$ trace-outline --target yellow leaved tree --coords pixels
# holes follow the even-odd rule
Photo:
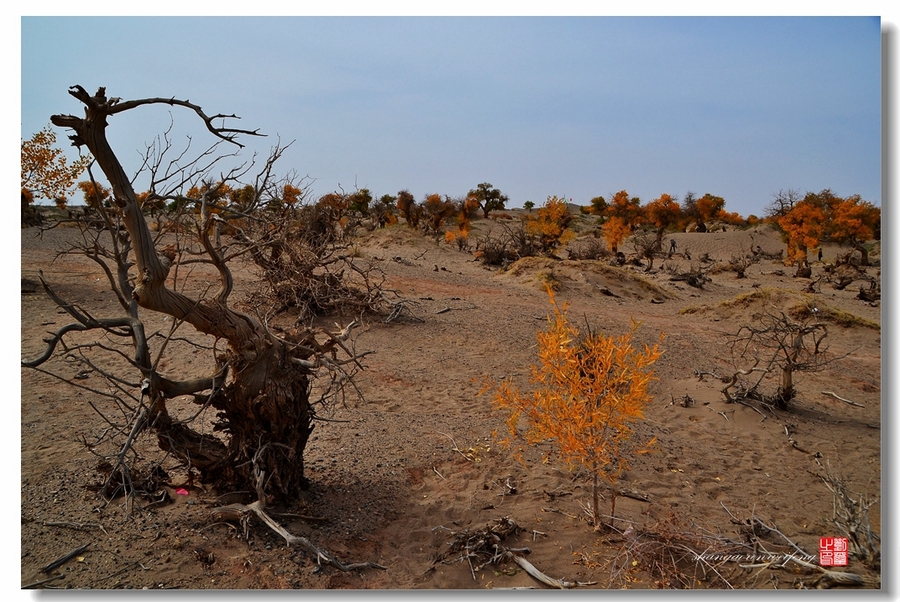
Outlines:
[[[525,222],[525,230],[528,235],[534,238],[539,249],[546,253],[552,253],[558,248],[575,238],[575,234],[568,226],[572,220],[565,199],[555,196],[548,197],[545,204],[537,210],[537,215],[527,215]]]
[[[532,366],[531,382],[536,386],[533,392],[525,395],[507,381],[499,385],[493,399],[494,407],[510,412],[506,421],[509,431],[508,444],[517,439],[527,444],[552,441],[563,460],[571,464],[581,464],[592,472],[593,527],[599,528],[601,524],[598,509],[599,481],[602,477],[612,488],[610,523],[614,522],[616,492],[612,486],[628,465],[629,455],[644,451],[655,442],[655,437],[641,450],[631,442],[634,422],[643,419],[643,411],[652,400],[647,388],[655,376],[650,368],[662,354],[658,344],[637,349],[632,339],[638,324],[632,322],[631,331],[619,336],[608,336],[590,329],[584,334],[566,316],[567,306],[558,305],[552,291],[548,290],[554,313],[548,317],[549,328],[537,335],[540,365]]]
[[[68,194],[75,184],[77,178],[86,168],[90,162],[90,156],[83,156],[70,163],[61,149],[56,147],[56,135],[49,125],[28,139],[21,141],[21,170],[22,214],[24,223],[29,209],[36,196],[54,201],[58,207],[65,208]]]

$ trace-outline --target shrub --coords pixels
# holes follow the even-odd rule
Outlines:
[[[603,478],[611,485],[627,467],[629,454],[634,448],[629,442],[634,422],[643,418],[643,410],[652,399],[647,389],[654,376],[649,368],[661,355],[658,344],[639,351],[633,346],[632,337],[637,325],[633,321],[631,332],[615,337],[588,329],[584,335],[568,319],[565,305],[559,306],[552,291],[547,289],[554,312],[548,319],[548,329],[537,335],[540,366],[532,366],[531,382],[537,387],[531,394],[523,394],[507,381],[500,385],[493,399],[495,407],[508,412],[509,442],[518,438],[529,444],[551,440],[566,461],[583,465],[592,472],[593,523],[596,528],[600,525],[598,508],[599,478]],[[518,430],[523,417],[528,423],[523,434]],[[615,493],[613,489],[611,520],[615,517]]]

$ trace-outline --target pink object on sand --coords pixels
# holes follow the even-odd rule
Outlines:
[[[175,493],[179,495],[189,495],[189,493],[186,489],[182,488],[178,488]]]

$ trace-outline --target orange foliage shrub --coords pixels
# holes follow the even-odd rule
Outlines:
[[[639,351],[632,343],[632,336],[638,324],[632,323],[632,332],[615,337],[589,330],[584,336],[567,318],[565,305],[559,307],[552,292],[548,290],[554,313],[548,318],[549,328],[537,335],[540,366],[532,366],[531,382],[537,387],[532,393],[525,395],[507,381],[500,385],[493,399],[495,407],[508,412],[509,443],[518,438],[529,444],[551,440],[564,460],[572,464],[581,464],[592,472],[594,525],[599,527],[598,496],[598,479],[602,478],[612,485],[628,465],[629,453],[636,450],[630,443],[633,422],[643,418],[644,409],[652,399],[647,389],[654,376],[649,368],[662,355],[658,344]],[[519,426],[523,418],[528,421],[524,433],[520,433]],[[612,505],[612,521],[615,513],[615,494],[613,490]]]
[[[439,236],[444,220],[448,219],[454,215],[457,211],[457,207],[454,202],[449,199],[442,199],[441,195],[435,193],[427,196],[421,207],[426,227],[425,226],[426,233]]]
[[[821,207],[809,202],[800,201],[785,215],[777,218],[777,222],[784,234],[788,249],[787,254],[789,263],[806,264],[808,249],[816,247],[824,234],[825,214]]]
[[[73,186],[78,177],[90,163],[90,156],[84,156],[69,164],[62,150],[54,147],[56,143],[56,135],[49,125],[28,140],[21,141],[21,188],[28,191],[29,195],[23,195],[23,199],[34,199],[34,193],[48,199],[53,199],[60,208],[65,208],[67,193]]]
[[[624,218],[616,216],[609,218],[601,227],[601,232],[605,241],[614,254],[618,251],[618,247],[622,242],[631,232],[631,228]]]
[[[704,196],[697,200],[696,204],[699,220],[704,223],[714,219],[718,219],[724,210],[725,200],[721,197],[706,193]]]
[[[881,209],[855,195],[843,198],[833,194],[828,188],[818,193],[808,193],[785,214],[776,219],[788,246],[788,255],[792,262],[806,262],[806,251],[817,246],[821,240],[829,240],[843,244],[848,243],[861,254],[861,264],[868,265],[868,252],[862,243],[880,236]]]
[[[604,210],[605,221],[601,229],[603,236],[611,250],[616,253],[620,244],[632,232],[632,228],[640,224],[644,219],[644,212],[641,208],[639,197],[630,197],[626,190],[621,190],[615,194],[606,206]]]
[[[292,207],[297,205],[303,198],[304,192],[302,189],[291,184],[284,184],[282,194],[281,202]]]
[[[663,193],[659,198],[653,200],[644,207],[645,220],[656,227],[656,247],[660,248],[663,235],[666,229],[678,222],[682,215],[680,206],[677,200],[667,193]]]
[[[832,240],[842,244],[847,243],[862,254],[861,265],[868,265],[868,252],[862,244],[880,236],[881,209],[864,200],[857,195],[853,195],[832,207],[831,218],[828,222],[827,232]]]
[[[350,205],[350,199],[349,195],[335,192],[331,192],[320,197],[316,204],[323,210],[332,217],[335,222],[339,222],[344,216],[349,209]]]
[[[454,231],[447,230],[445,233],[445,241],[449,244],[455,244],[459,250],[464,251],[469,249],[469,230],[461,228],[461,226]]]
[[[575,234],[567,228],[572,219],[566,200],[553,196],[548,198],[545,204],[537,210],[536,215],[527,215],[525,228],[528,235],[536,239],[541,250],[545,252],[553,252],[560,246],[575,238]]]
[[[414,229],[418,227],[419,220],[421,216],[421,209],[416,203],[413,195],[404,189],[398,192],[396,203],[397,209],[406,221],[408,226]]]
[[[88,206],[95,208],[106,205],[110,197],[111,191],[103,186],[90,181],[80,181],[77,186],[83,194],[85,202]]]
[[[719,218],[724,223],[737,227],[749,225],[749,220],[745,220],[739,213],[735,212],[725,212],[724,210],[720,213]]]

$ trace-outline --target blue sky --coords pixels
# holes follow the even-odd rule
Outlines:
[[[681,198],[688,191],[723,196],[727,210],[760,215],[778,189],[831,190],[881,204],[881,24],[878,18],[850,17],[625,18],[621,17],[232,17],[228,18],[84,17],[23,17],[21,23],[21,137],[27,138],[49,123],[50,114],[82,112],[66,89],[75,83],[127,99],[155,96],[188,98],[210,113],[236,113],[241,127],[258,128],[269,137],[247,140],[247,153],[265,153],[276,140],[295,142],[282,159],[280,171],[311,176],[313,194],[367,187],[377,196],[408,188],[418,199],[435,192],[457,197],[486,180],[509,195],[512,207],[560,194],[580,204],[623,189],[647,202],[665,192]],[[114,116],[107,134],[129,173],[137,169],[140,152],[174,119],[176,140],[190,132],[196,148],[212,141],[191,113],[154,107]]]

